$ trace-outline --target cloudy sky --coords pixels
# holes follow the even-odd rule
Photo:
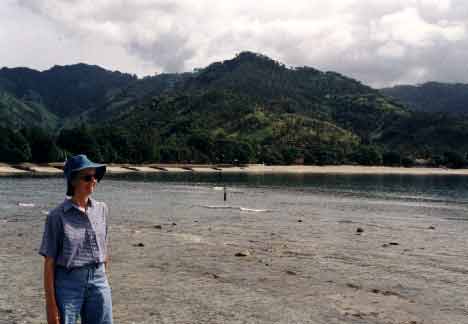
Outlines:
[[[231,58],[237,53],[248,50],[262,53],[291,66],[310,66],[323,70],[338,71],[376,87],[402,83],[419,83],[430,80],[468,83],[468,0],[257,0],[25,0],[0,0],[0,66],[25,66],[42,70],[52,66],[84,62],[143,76],[163,72],[191,71],[194,67],[202,67],[212,62]]]

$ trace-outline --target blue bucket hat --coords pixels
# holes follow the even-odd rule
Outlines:
[[[86,155],[80,154],[82,155],[76,155],[69,158],[66,162],[63,171],[64,171],[64,175],[67,181],[67,189],[66,196],[73,196],[73,188],[71,184],[74,177],[79,171],[85,169],[90,168],[94,168],[96,171],[96,180],[99,182],[103,177],[106,171],[106,166],[103,164],[98,164],[93,162],[88,159]]]

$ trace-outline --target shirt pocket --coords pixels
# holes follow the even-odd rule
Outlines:
[[[64,239],[63,244],[64,254],[70,256],[76,253],[77,249],[81,248],[83,245],[85,240],[85,236],[86,228],[80,223],[65,223],[63,227],[64,229]]]

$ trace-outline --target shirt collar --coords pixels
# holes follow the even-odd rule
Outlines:
[[[79,206],[74,203],[71,198],[66,198],[64,202],[63,209],[63,210],[65,213],[69,211],[72,208],[78,209],[79,211]],[[95,205],[95,201],[90,197],[88,199],[88,207],[92,207]]]

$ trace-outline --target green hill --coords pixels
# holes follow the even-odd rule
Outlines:
[[[62,118],[67,118],[75,116],[85,111],[102,105],[112,93],[136,80],[136,77],[118,72],[111,72],[97,66],[82,64],[77,64],[68,66],[55,66],[48,70],[41,72],[25,68],[4,68],[0,69],[0,89],[13,95],[18,99],[31,102],[35,102],[44,106],[52,113]]]
[[[405,104],[414,111],[431,112],[456,113],[460,113],[464,114],[468,113],[468,84],[454,83],[456,84],[433,82],[429,82],[417,86],[407,85],[401,85],[390,88],[381,89],[381,92],[396,99]]]
[[[0,127],[15,129],[18,129],[26,127],[38,127],[52,129],[56,127],[59,122],[59,118],[48,110],[48,109],[38,102],[27,100],[20,100],[9,93],[0,91]]]
[[[0,87],[5,93],[4,126],[8,128],[7,139],[30,143],[31,160],[49,160],[73,153],[86,153],[96,160],[111,162],[218,162],[227,163],[262,162],[274,164],[304,163],[309,164],[339,164],[343,163],[403,165],[411,165],[417,159],[425,159],[431,163],[458,166],[464,165],[468,146],[463,140],[466,136],[467,120],[444,115],[413,112],[398,100],[387,96],[355,80],[334,72],[324,72],[308,67],[288,67],[263,55],[245,51],[232,59],[215,63],[191,73],[164,74],[138,79],[130,75],[107,71],[95,66],[78,65],[67,67],[55,67],[43,73],[27,69],[0,69]],[[33,119],[55,128],[57,133],[36,129],[43,124],[18,117],[26,114],[33,112],[41,116]]]

